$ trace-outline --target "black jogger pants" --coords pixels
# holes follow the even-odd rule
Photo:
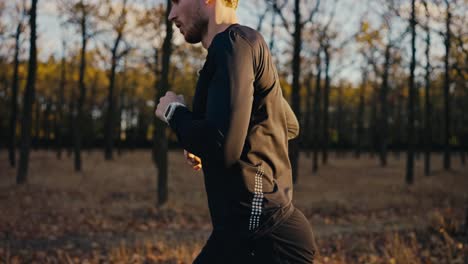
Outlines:
[[[313,263],[314,256],[317,249],[315,245],[314,236],[310,224],[302,212],[295,207],[293,213],[282,223],[274,229],[259,238],[252,239],[240,238],[237,233],[214,231],[211,235],[200,253],[192,264],[251,264],[309,264]]]

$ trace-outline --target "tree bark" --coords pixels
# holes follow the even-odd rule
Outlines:
[[[116,30],[117,36],[114,42],[111,52],[111,68],[109,78],[108,108],[106,121],[105,128],[105,160],[112,160],[113,156],[113,151],[115,128],[115,102],[114,93],[116,70],[118,62],[123,55],[118,53],[118,49],[123,37],[124,32],[125,24],[119,26]],[[122,10],[120,15],[120,19],[126,19],[126,5],[127,1],[123,0]]]
[[[14,67],[13,71],[12,88],[11,113],[9,123],[9,140],[8,145],[10,166],[15,168],[16,164],[16,127],[17,123],[18,99],[19,64],[20,36],[22,32],[22,22],[19,22],[17,26],[15,37]]]
[[[122,126],[121,128],[122,120],[122,115],[124,111],[125,106],[124,103],[124,97],[125,81],[125,77],[124,75],[123,85],[124,86],[120,87],[118,105],[118,114],[117,121],[118,119],[117,126],[118,130],[117,139],[118,144],[117,145],[117,152],[120,157],[122,154],[122,150],[124,142],[123,141],[121,137],[122,132],[126,134],[126,130],[122,131]]]
[[[320,120],[321,84],[322,63],[321,62],[321,50],[317,51],[316,62],[317,74],[316,81],[314,99],[314,109],[313,132],[313,157],[312,172],[315,173],[318,171],[318,163],[320,147]]]
[[[105,156],[105,160],[112,160],[113,156],[113,150],[114,136],[115,126],[114,122],[115,108],[114,89],[115,83],[115,73],[117,65],[117,50],[122,36],[123,35],[119,34],[114,43],[114,46],[112,50],[111,67],[109,78],[109,85],[108,104],[108,108],[106,122],[106,133]]]
[[[403,129],[405,128],[405,124],[403,116],[404,100],[402,89],[403,91],[404,87],[400,85],[397,85],[397,91],[396,122],[394,127],[394,131],[396,139],[395,141],[396,143],[397,148],[395,150],[395,156],[398,160],[400,157],[400,149],[403,145],[403,141],[404,135]]]
[[[21,133],[21,144],[19,166],[16,180],[17,184],[25,184],[27,181],[30,147],[31,139],[32,107],[35,95],[35,84],[37,67],[36,36],[36,13],[38,0],[31,0],[30,19],[30,49],[28,70],[28,74],[25,93],[24,93],[22,122]]]
[[[57,159],[61,159],[62,155],[63,141],[63,136],[64,132],[63,127],[65,125],[64,121],[63,106],[65,102],[64,96],[64,92],[66,81],[66,69],[65,46],[66,48],[65,42],[62,43],[63,53],[61,63],[60,83],[59,84],[58,98],[56,106],[57,106],[56,124],[55,131],[56,149],[56,153]]]
[[[363,73],[363,77],[362,82],[359,93],[359,101],[358,114],[357,121],[356,142],[356,147],[355,156],[356,158],[360,158],[361,153],[362,149],[362,141],[364,133],[364,125],[365,103],[365,96],[367,83],[368,73],[367,69],[365,69]]]
[[[271,15],[272,15],[271,19],[271,28],[270,41],[269,46],[270,52],[272,52],[273,54],[274,44],[275,33],[276,21],[276,12],[273,11]],[[277,5],[277,0],[275,0],[274,5]]]
[[[340,86],[336,89],[338,89],[337,108],[336,126],[337,136],[337,145],[336,156],[340,158],[344,157],[343,146],[344,128],[345,117],[346,113],[344,112],[343,99],[343,88],[344,87]]]
[[[381,166],[384,167],[387,165],[387,142],[388,138],[387,134],[388,126],[388,93],[389,87],[388,82],[391,63],[391,45],[390,43],[386,45],[385,54],[385,58],[383,74],[382,79],[382,83],[380,91],[380,108],[379,129],[378,133],[379,137],[379,157]]]
[[[330,76],[329,72],[330,66],[330,48],[327,43],[323,49],[325,57],[325,87],[323,97],[324,95],[323,115],[322,138],[323,142],[322,143],[322,163],[327,165],[328,159],[329,135],[329,113],[328,108],[329,110],[330,87]]]
[[[74,117],[76,113],[76,93],[74,87],[72,87],[70,97],[68,119],[68,129],[69,129],[67,133],[67,155],[69,158],[73,155],[74,136],[76,125],[74,121],[75,119]]]
[[[300,7],[300,0],[295,0],[294,14],[295,20],[295,29],[293,37],[294,44],[292,67],[293,78],[292,89],[292,95],[291,93],[292,101],[292,108],[297,117],[298,120],[302,120],[302,116],[300,106],[300,79],[301,71],[300,67],[301,63],[301,57],[300,57],[302,41],[302,29]],[[292,173],[292,178],[294,184],[298,182],[298,172],[299,150],[299,136],[298,138],[290,141],[289,148],[289,155],[291,163]]]
[[[415,86],[415,78],[416,56],[416,19],[415,0],[412,0],[412,8],[410,24],[411,28],[411,46],[412,56],[410,66],[409,92],[408,109],[408,138],[407,155],[406,178],[406,184],[413,184],[414,180],[414,143],[415,138],[414,123],[415,119],[414,112]]]
[[[50,141],[51,133],[51,124],[50,120],[51,110],[51,106],[52,104],[50,98],[48,98],[45,100],[46,106],[43,118],[44,136],[43,143],[44,141],[44,148],[47,150],[49,150],[51,139]]]
[[[41,109],[40,100],[38,100],[42,98],[38,97],[35,103],[33,103],[35,115],[34,122],[34,136],[32,144],[34,149],[37,150],[38,150],[40,139],[40,107]]]
[[[445,170],[450,170],[451,164],[450,156],[451,152],[450,139],[451,134],[450,127],[451,123],[450,112],[450,87],[451,82],[450,77],[450,66],[449,62],[451,41],[451,34],[450,30],[452,13],[451,13],[449,0],[445,0],[447,10],[446,11],[447,15],[446,20],[445,50],[445,55],[444,62],[445,66],[444,83],[444,154],[443,161]]]
[[[89,120],[89,125],[91,133],[92,134],[88,136],[89,140],[88,141],[90,145],[88,151],[88,152],[92,152],[92,147],[95,146],[96,140],[96,136],[95,125],[96,121],[93,118],[93,110],[95,109],[96,105],[97,90],[98,74],[94,74],[93,80],[90,92],[89,106],[89,114],[88,112]]]
[[[167,125],[154,116],[154,122],[155,128],[153,138],[153,158],[158,171],[158,180],[157,184],[158,196],[157,206],[161,206],[167,203],[168,199],[168,140],[165,133]],[[156,89],[155,108],[153,112],[154,113],[156,109],[157,103],[162,96],[169,90],[169,79],[170,59],[172,52],[172,40],[173,34],[172,23],[168,18],[172,3],[171,0],[167,0],[167,4],[165,18],[166,35],[163,43],[162,52],[162,66],[160,80],[156,82]],[[155,59],[157,64],[157,55]]]
[[[304,141],[305,144],[303,144],[307,147],[306,151],[307,157],[310,157],[311,147],[310,149],[311,136],[312,132],[310,128],[311,128],[312,107],[312,83],[311,85],[312,79],[312,73],[310,73],[307,79],[306,84],[307,91],[306,98],[306,110],[305,121],[304,128],[305,126]]]
[[[80,22],[81,30],[81,50],[80,59],[79,82],[79,87],[80,91],[78,101],[76,107],[76,115],[74,115],[74,120],[73,120],[75,128],[73,132],[74,137],[74,163],[75,171],[81,171],[82,169],[81,149],[82,141],[81,129],[84,125],[83,111],[83,107],[86,96],[86,87],[84,81],[86,69],[86,54],[88,37],[87,34],[87,16],[86,9],[83,5],[81,20]]]
[[[371,135],[371,145],[370,156],[373,158],[376,154],[378,150],[378,123],[377,110],[378,106],[377,104],[378,98],[378,94],[379,90],[377,84],[373,84],[372,100],[371,105],[371,125],[369,129],[371,130],[369,134]]]

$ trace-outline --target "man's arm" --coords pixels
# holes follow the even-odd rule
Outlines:
[[[188,151],[204,159],[210,157],[218,160],[222,159],[225,166],[229,167],[240,159],[246,137],[251,115],[254,87],[253,88],[254,76],[253,55],[252,48],[248,42],[236,33],[232,33],[228,38],[220,40],[224,42],[222,46],[213,51],[216,70],[208,89],[208,94],[205,119],[201,120],[194,120],[192,113],[186,107],[177,107],[169,123],[176,133],[181,146]]]
[[[300,129],[299,127],[299,123],[296,116],[288,103],[284,97],[282,99],[283,106],[286,116],[288,136],[288,140],[296,138],[299,134]]]

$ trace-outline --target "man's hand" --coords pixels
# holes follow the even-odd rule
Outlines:
[[[194,168],[192,169],[199,171],[202,167],[201,159],[193,154],[189,152],[184,149],[184,155],[189,165],[190,165]]]
[[[184,104],[185,104],[184,98],[183,95],[177,95],[173,92],[171,91],[167,91],[165,95],[162,97],[160,99],[156,109],[155,114],[158,118],[164,121],[165,121],[164,113],[168,105],[173,102],[178,102]]]

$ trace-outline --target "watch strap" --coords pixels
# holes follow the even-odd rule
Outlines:
[[[183,103],[177,102],[172,102],[167,106],[165,111],[164,112],[165,122],[168,123],[172,117],[176,108],[180,106],[185,107],[186,107]]]

